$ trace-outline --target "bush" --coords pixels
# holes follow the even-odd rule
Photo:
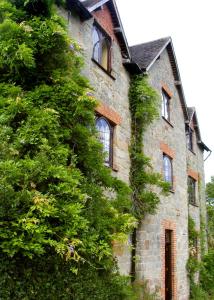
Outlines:
[[[206,291],[203,290],[201,286],[196,284],[192,284],[191,287],[191,292],[190,299],[193,300],[208,300],[209,298],[209,296]]]
[[[200,278],[201,284],[204,290],[208,292],[210,295],[214,295],[214,249],[210,250],[209,251],[203,258],[203,266],[200,273]]]
[[[5,300],[32,300],[36,299],[43,300],[56,300],[60,299],[65,300],[124,300],[134,300],[134,295],[128,278],[120,276],[115,272],[112,273],[104,270],[96,270],[86,264],[80,267],[77,275],[73,274],[70,270],[73,264],[65,262],[63,264],[60,259],[50,255],[45,258],[30,260],[22,259],[21,257],[18,259],[12,259],[5,261],[1,256],[0,265],[0,299]]]

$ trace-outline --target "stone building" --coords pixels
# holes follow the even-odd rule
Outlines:
[[[129,103],[128,94],[131,74],[147,74],[151,85],[157,90],[162,100],[159,107],[160,116],[148,129],[144,138],[144,152],[150,157],[154,170],[162,174],[164,179],[171,184],[171,190],[168,196],[160,196],[160,203],[156,214],[147,216],[139,225],[137,232],[136,257],[135,264],[135,277],[140,280],[147,280],[151,291],[158,290],[158,299],[173,299],[186,300],[189,296],[189,286],[186,267],[189,254],[188,239],[188,215],[194,219],[198,230],[200,230],[202,218],[206,222],[204,171],[203,165],[204,157],[204,151],[210,151],[208,147],[202,142],[195,109],[187,107],[172,42],[170,37],[130,47],[127,42],[116,4],[114,0],[68,0],[68,10],[60,9],[60,13],[67,20],[69,33],[81,46],[85,62],[84,73],[94,90],[95,97],[99,100],[99,105],[96,110],[96,123],[100,136],[101,141],[107,154],[105,164],[112,169],[112,173],[129,184],[129,175],[130,167],[129,146],[131,137]],[[130,241],[128,241],[122,250],[116,253],[121,273],[129,275],[133,261]],[[196,241],[196,249],[200,257],[199,241]]]

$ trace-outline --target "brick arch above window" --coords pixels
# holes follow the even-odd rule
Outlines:
[[[199,173],[191,169],[188,169],[187,171],[187,175],[192,178],[196,181],[200,180],[199,179]]]
[[[114,110],[107,105],[102,103],[98,103],[100,104],[96,107],[95,111],[99,114],[103,116],[113,123],[115,125],[120,125],[122,122],[122,117]]]
[[[172,159],[176,158],[175,157],[175,151],[169,147],[166,143],[162,142],[160,142],[160,149],[161,151]]]
[[[162,90],[163,90],[167,93],[171,100],[172,96],[173,98],[173,93],[172,92],[168,86],[168,85],[162,82],[161,81]]]

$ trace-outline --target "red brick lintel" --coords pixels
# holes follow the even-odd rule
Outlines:
[[[122,120],[121,116],[116,112],[108,106],[106,104],[100,103],[99,104],[96,108],[95,111],[101,115],[105,117],[115,125],[117,125],[121,124]]]
[[[166,84],[162,82],[161,85],[162,83],[162,88],[169,96],[171,99],[173,97],[173,93],[171,92],[169,88]]]
[[[194,171],[190,169],[188,169],[187,172],[188,176],[192,177],[194,180],[198,181],[199,177],[199,173]]]
[[[175,154],[174,150],[173,150],[166,144],[162,142],[160,142],[160,148],[163,153],[167,155],[171,158],[173,159],[175,158]]]

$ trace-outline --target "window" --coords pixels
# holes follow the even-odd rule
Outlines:
[[[164,154],[163,157],[163,164],[164,176],[164,180],[170,184],[171,190],[173,187],[173,173],[172,164],[172,160],[168,155]]]
[[[98,117],[96,120],[96,127],[99,135],[99,139],[103,146],[103,150],[105,154],[105,164],[109,166],[112,166],[113,161],[112,157],[113,147],[113,140],[112,142],[113,136],[113,127],[109,124],[108,120],[103,117]]]
[[[111,57],[110,53],[111,47],[111,41],[109,37],[96,26],[94,26],[93,31],[93,57],[92,55],[93,60],[97,62],[100,66],[110,73],[111,71],[111,62],[110,64]]]
[[[196,205],[196,182],[192,177],[188,176],[188,195],[189,203],[195,205]]]
[[[189,150],[193,151],[193,131],[189,126],[186,131],[187,141],[187,146]]]
[[[163,89],[162,92],[162,117],[163,117],[168,121],[170,121],[170,97]]]

